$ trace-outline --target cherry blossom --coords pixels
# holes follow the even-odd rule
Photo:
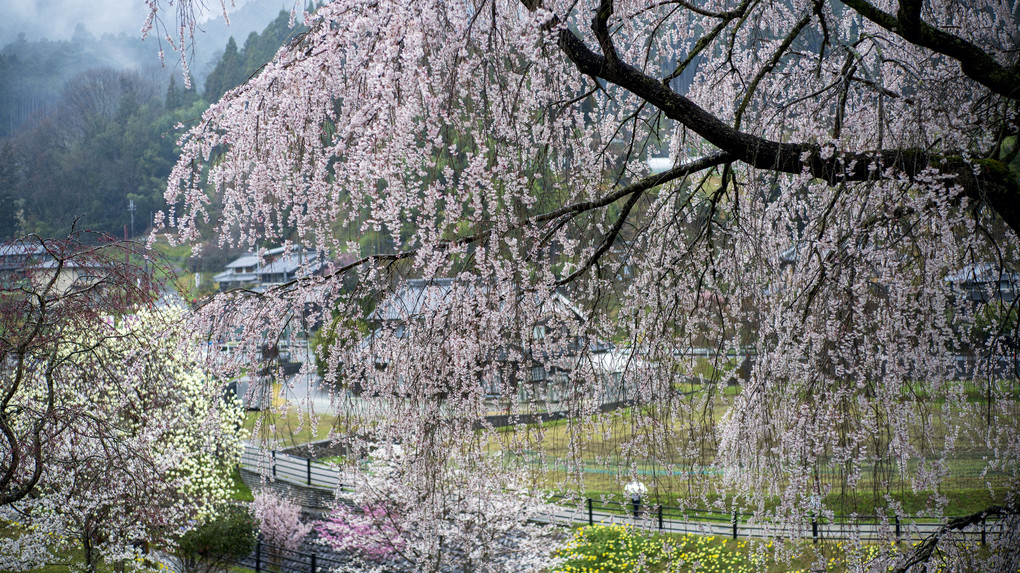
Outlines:
[[[930,491],[928,512],[941,517],[948,501],[941,492],[955,458],[979,446],[998,513],[1015,516],[1018,468],[1016,275],[1018,268],[1017,89],[1015,5],[995,0],[972,3],[709,0],[702,2],[487,0],[405,2],[356,0],[328,3],[307,17],[309,33],[283,49],[260,74],[223,96],[180,141],[182,154],[167,187],[168,210],[157,221],[174,240],[197,244],[207,239],[245,248],[295,243],[327,253],[336,262],[323,273],[260,293],[228,292],[206,305],[195,327],[225,337],[237,332],[245,349],[322,325],[330,332],[326,381],[337,389],[338,440],[356,449],[413,439],[417,447],[405,478],[418,491],[441,491],[450,466],[472,474],[483,471],[493,447],[509,453],[508,475],[532,451],[543,457],[542,426],[497,432],[484,421],[494,407],[512,417],[553,409],[567,411],[570,436],[559,487],[580,491],[588,460],[602,460],[623,485],[638,462],[655,464],[687,485],[681,504],[709,503],[717,490],[738,493],[762,521],[796,525],[812,514],[854,513],[855,493],[865,482],[892,515],[911,520],[890,495],[896,490]],[[387,323],[371,314],[410,279],[455,279],[440,301]],[[629,397],[642,407],[604,414],[606,347],[615,347]],[[521,399],[537,368],[567,373],[566,391]],[[733,372],[729,356],[746,358],[739,395],[720,419],[714,408]],[[612,452],[593,451],[588,435],[629,430]],[[581,311],[575,321],[548,312],[564,292]],[[711,464],[722,479],[703,479],[692,468]],[[994,268],[995,280],[975,280],[977,268]],[[706,376],[698,355],[706,355],[714,373]],[[370,401],[347,398],[357,386]],[[535,337],[540,326],[560,335]]]

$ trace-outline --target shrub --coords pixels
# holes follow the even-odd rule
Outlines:
[[[222,510],[212,519],[185,534],[181,539],[178,546],[178,553],[186,571],[204,573],[216,571],[225,571],[230,564],[249,555],[255,547],[256,537],[254,520],[245,508],[238,506],[228,506]]]

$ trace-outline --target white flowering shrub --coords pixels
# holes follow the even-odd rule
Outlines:
[[[0,570],[28,570],[50,560],[55,551],[74,545],[84,551],[84,569],[93,570],[101,559],[111,562],[135,558],[139,542],[154,543],[156,547],[170,545],[185,531],[212,515],[229,494],[231,469],[238,463],[242,447],[240,430],[243,414],[236,400],[225,398],[222,384],[199,371],[185,311],[179,309],[145,310],[107,321],[108,332],[67,332],[48,368],[24,380],[30,390],[18,398],[24,409],[38,408],[46,386],[51,385],[60,422],[44,429],[47,449],[35,493],[0,509],[0,517],[16,524],[15,534],[0,538]]]

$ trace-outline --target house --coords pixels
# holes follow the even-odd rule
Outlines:
[[[106,277],[110,268],[101,257],[79,257],[72,253],[64,253],[54,256],[42,242],[25,240],[0,245],[0,288],[9,289],[30,288],[38,293],[48,288],[49,296],[59,297],[73,290],[84,290],[94,285]],[[59,263],[57,256],[65,257]]]
[[[73,260],[66,260],[61,264],[52,259],[47,259],[36,264],[28,269],[34,284],[41,289],[56,275],[52,288],[52,293],[62,295],[70,292],[89,288],[106,278],[109,268],[99,263],[88,264]]]
[[[259,291],[273,285],[286,283],[300,277],[313,275],[321,271],[325,262],[324,258],[316,251],[310,250],[298,245],[288,247],[279,247],[256,254],[246,253],[228,264],[224,271],[213,277],[221,292],[237,288],[246,288]]]
[[[1012,303],[1020,293],[1020,273],[987,262],[968,265],[946,276],[944,281],[964,293],[969,300],[975,303],[983,303],[996,300],[1006,303]]]
[[[578,356],[584,351],[597,357],[593,362],[599,367],[611,368],[624,363],[609,357],[613,347],[605,342],[589,339],[583,335],[583,325],[588,319],[562,292],[556,291],[544,304],[540,311],[541,318],[530,327],[530,340],[509,340],[492,355],[491,374],[479,382],[483,387],[488,398],[494,401],[514,394],[519,402],[560,402],[569,395],[571,374]],[[476,289],[488,290],[488,285],[449,278],[427,280],[415,279],[406,281],[394,294],[383,300],[369,316],[369,322],[376,330],[387,329],[398,339],[409,337],[411,324],[456,302],[453,297],[469,296]],[[610,372],[604,372],[607,387],[603,393],[621,401],[622,371]]]
[[[26,278],[28,269],[39,262],[49,257],[46,248],[37,241],[20,241],[10,243],[0,244],[0,284],[9,285]]]
[[[236,288],[242,288],[256,286],[258,283],[257,276],[255,272],[259,265],[259,261],[258,256],[250,253],[242,256],[226,265],[226,270],[214,276],[214,280],[218,285],[220,291],[224,291]]]

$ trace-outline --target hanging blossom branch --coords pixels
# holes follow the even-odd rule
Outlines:
[[[671,469],[714,463],[724,473],[717,480],[662,471],[648,490],[709,503],[737,491],[763,521],[801,525],[806,512],[848,509],[868,478],[876,483],[875,510],[909,516],[883,493],[938,491],[962,445],[985,448],[995,503],[1011,504],[1016,490],[1015,384],[995,371],[1006,351],[988,333],[1016,331],[1012,319],[991,301],[974,301],[959,277],[968,266],[991,261],[1008,277],[1017,266],[1015,182],[1009,181],[1017,103],[960,74],[958,63],[828,2],[678,2],[523,0],[439,3],[353,0],[323,5],[300,42],[286,46],[267,68],[215,105],[186,137],[167,195],[178,239],[199,242],[211,225],[221,242],[249,247],[281,243],[349,256],[321,276],[304,278],[253,296],[220,297],[200,313],[213,338],[234,338],[251,353],[287,324],[322,325],[324,378],[340,391],[359,388],[375,397],[368,412],[337,409],[370,437],[338,431],[336,438],[355,451],[395,443],[418,446],[405,474],[418,499],[438,503],[416,520],[438,553],[448,548],[441,503],[456,468],[472,479],[486,471],[491,436],[507,454],[496,478],[521,469],[524,451],[556,456],[569,467],[557,486],[579,492],[592,459],[626,484],[628,464],[648,463]],[[1012,15],[993,2],[991,8],[925,4],[924,18],[1003,61],[1010,57]],[[481,435],[475,426],[494,406],[512,416],[558,404],[570,412],[568,452],[550,453],[539,426]],[[970,402],[952,366],[958,352],[969,352],[991,376],[970,378],[987,400]],[[720,421],[715,400],[730,375],[745,386]],[[686,349],[714,348],[716,373],[706,377]],[[648,178],[647,158],[666,156],[676,168]],[[639,402],[626,416],[601,410],[608,399]],[[591,443],[592,425],[621,441]],[[939,518],[945,500],[920,494]],[[629,341],[629,356],[605,347],[609,341]],[[738,373],[728,367],[730,352],[746,358]],[[592,272],[611,259],[621,273]],[[457,449],[473,455],[450,464]],[[700,183],[680,181],[700,169]]]
[[[597,252],[587,259],[583,266],[558,281],[559,286],[571,282],[594,264],[613,244],[634,205],[644,192],[653,188],[732,161],[736,157],[726,152],[718,152],[708,156],[677,166],[663,172],[645,177],[612,193],[595,200],[577,202],[528,218],[506,228],[504,232],[554,222],[555,227],[550,234],[574,217],[584,213],[606,207],[624,198],[630,197],[610,232],[603,240]],[[320,278],[327,279],[337,278],[357,268],[367,265],[396,262],[417,256],[422,249],[416,248],[398,252],[368,255],[340,266]],[[296,286],[319,278],[300,277],[271,287],[264,291],[255,291],[245,288],[235,288],[227,292],[232,294],[262,296],[290,291]],[[484,241],[492,235],[493,229],[489,228],[463,237],[439,242],[434,248],[444,250],[468,245]]]

